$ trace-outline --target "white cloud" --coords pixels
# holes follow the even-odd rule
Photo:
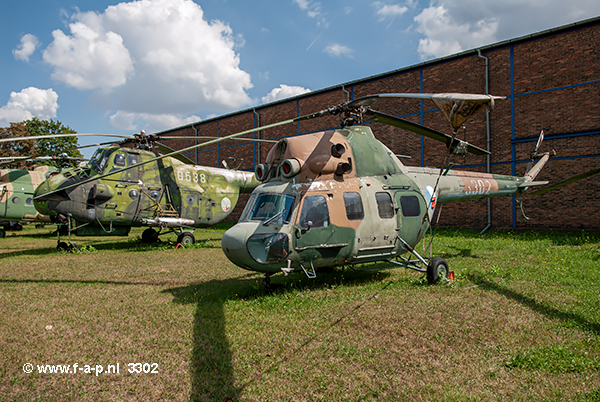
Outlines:
[[[268,103],[287,98],[306,93],[312,91],[309,89],[297,86],[289,86],[282,83],[278,88],[274,88],[270,93],[263,97],[261,99],[263,103]]]
[[[21,41],[17,48],[12,50],[13,57],[17,60],[28,62],[30,57],[34,52],[39,44],[39,42],[36,36],[31,34],[26,34],[22,36]]]
[[[333,56],[338,57],[343,57],[341,56],[352,58],[352,56],[353,50],[343,45],[337,44],[327,46],[324,50],[325,52]]]
[[[92,27],[81,22],[77,22],[70,25],[71,36],[67,36],[60,30],[56,30],[52,33],[54,40],[43,52],[44,61],[54,66],[53,78],[68,85],[81,90],[102,89],[106,90],[126,84],[127,77],[133,73],[133,60],[128,50],[123,43],[123,39],[119,34],[110,31],[106,32],[96,27]]]
[[[441,6],[425,8],[414,20],[419,24],[417,31],[425,35],[424,39],[419,40],[418,52],[420,53],[422,59],[433,57],[441,57],[467,49],[477,47],[497,41],[497,33],[499,21],[495,18],[485,18],[469,22],[457,22],[448,12],[445,6]]]
[[[307,11],[308,16],[312,18],[318,17],[321,13],[321,9],[322,9],[321,3],[308,0],[294,0],[294,4],[295,2],[303,11]]]
[[[526,2],[515,0],[484,1],[478,0],[433,0],[430,5],[414,18],[416,28],[424,37],[420,41],[418,50],[422,59],[442,56],[533,33],[574,22],[600,14],[600,3],[596,0],[575,0],[563,2],[553,2],[550,7],[547,0],[530,0]],[[411,3],[405,3],[410,7]]]
[[[182,115],[194,113],[199,110],[218,110],[227,111],[247,105],[253,102],[246,92],[252,85],[249,74],[239,68],[239,55],[235,53],[236,46],[243,45],[243,38],[234,36],[230,27],[221,21],[205,22],[203,11],[199,5],[190,0],[141,0],[109,6],[103,13],[87,12],[77,12],[71,16],[70,32],[66,34],[59,30],[53,31],[54,41],[43,53],[45,61],[54,67],[53,78],[78,89],[103,91],[111,95],[114,110],[148,116]]]
[[[6,105],[0,108],[0,126],[8,126],[11,122],[16,123],[36,117],[42,120],[46,120],[56,117],[58,106],[58,95],[54,90],[50,89],[44,90],[32,87],[23,89],[21,92],[11,92],[9,100]]]
[[[193,115],[185,117],[169,114],[158,114],[136,113],[119,111],[110,116],[110,124],[117,129],[129,131],[138,132],[143,129],[149,132],[157,132],[197,122],[201,120],[200,117]]]
[[[392,18],[403,15],[408,11],[408,7],[397,4],[392,4],[390,5],[377,1],[372,4],[377,8],[376,15],[380,17],[380,21],[384,20],[388,18]]]

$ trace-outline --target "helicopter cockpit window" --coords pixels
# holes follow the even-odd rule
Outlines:
[[[385,219],[394,218],[394,208],[393,204],[392,199],[389,193],[385,192],[379,192],[375,194],[379,214],[380,218]]]
[[[343,194],[344,201],[347,217],[350,220],[362,220],[364,217],[364,211],[361,197],[359,193],[355,192],[349,192]]]
[[[125,155],[120,153],[116,153],[113,161],[114,166],[123,167],[127,166],[126,165],[126,160]]]
[[[401,205],[402,213],[404,217],[413,217],[420,216],[421,213],[419,200],[417,196],[402,196],[400,200]]]
[[[299,222],[299,223],[302,228],[316,227],[325,227],[329,226],[329,214],[325,196],[306,196],[304,200]]]
[[[291,217],[292,209],[295,197],[288,194],[278,194],[263,193],[259,194],[253,194],[246,207],[239,221],[256,221],[279,223],[288,223]]]
[[[138,157],[136,154],[132,154],[128,153],[127,158],[128,166],[130,166],[134,165],[138,163],[137,158]]]
[[[90,161],[90,166],[98,173],[102,175],[106,167],[111,149],[107,149],[101,150],[99,148],[93,156]]]

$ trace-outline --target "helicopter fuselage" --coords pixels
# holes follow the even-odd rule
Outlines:
[[[342,129],[293,137],[282,140],[271,149],[264,164],[257,166],[256,175],[263,183],[255,189],[238,223],[226,232],[222,241],[222,248],[229,259],[240,267],[269,274],[281,271],[288,272],[302,270],[315,271],[320,267],[342,265],[391,259],[405,253],[427,234],[436,204],[498,196],[518,192],[525,178],[453,170],[442,172],[438,169],[406,167],[385,145],[375,139],[370,128],[365,126],[355,126]]]
[[[71,218],[80,223],[88,223],[88,227],[99,227],[106,233],[116,232],[126,235],[132,226],[182,227],[206,227],[218,223],[231,213],[238,200],[240,192],[250,192],[257,183],[251,173],[186,164],[174,158],[166,158],[143,164],[157,156],[151,151],[118,147],[98,148],[87,167],[79,168],[52,177],[40,185],[36,192],[35,208],[42,213],[54,213]],[[102,234],[96,230],[92,229],[93,234]],[[111,174],[94,180],[94,176],[101,176]],[[84,229],[81,234],[86,234]]]

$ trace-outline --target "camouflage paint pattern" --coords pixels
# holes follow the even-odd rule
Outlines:
[[[151,226],[172,227],[187,226],[200,228],[216,224],[229,215],[237,203],[240,192],[251,192],[258,183],[253,173],[185,164],[174,158],[165,158],[139,166],[137,164],[155,158],[157,154],[149,151],[117,147],[99,148],[88,166],[51,177],[39,186],[35,196],[43,196],[66,187],[115,170],[122,170],[109,176],[82,184],[50,196],[49,200],[35,202],[35,206],[40,213],[54,211],[60,215],[73,217],[79,225],[88,224],[80,233],[97,235],[112,233],[126,235],[132,226]]]
[[[389,259],[408,252],[405,243],[412,247],[426,235],[436,204],[483,198],[518,193],[531,178],[458,171],[441,172],[440,169],[407,167],[384,145],[375,139],[369,127],[356,126],[348,128],[282,139],[269,152],[265,162],[257,167],[256,174],[263,182],[255,190],[238,224],[226,232],[222,241],[222,248],[229,259],[242,268],[267,273],[315,268]],[[283,195],[294,202],[282,215],[276,207],[271,213],[261,214],[260,200],[273,199]],[[317,224],[307,218],[312,209],[304,209],[305,205],[321,210],[326,222]]]
[[[38,185],[46,179],[48,174],[60,171],[57,168],[48,166],[39,166],[31,170],[0,169],[0,220],[13,221],[44,222],[50,222],[50,217],[46,214],[41,214],[35,209],[33,201],[34,192]]]

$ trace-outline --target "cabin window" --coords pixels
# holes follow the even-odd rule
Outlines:
[[[115,154],[113,162],[114,166],[125,167],[126,160],[125,155],[121,154],[122,153],[118,153],[116,154]]]
[[[315,227],[316,228],[329,226],[329,214],[326,200],[324,196],[319,195],[317,196],[305,196],[299,222],[300,226],[303,228]]]
[[[349,192],[343,194],[347,218],[350,220],[362,220],[364,217],[364,211],[361,197],[359,193],[355,192]]]
[[[402,196],[400,200],[402,212],[403,216],[408,217],[413,217],[420,216],[421,213],[419,200],[417,196]]]
[[[130,166],[134,165],[138,163],[137,158],[138,160],[138,155],[134,154],[127,153],[129,154],[127,156],[128,166]]]
[[[388,219],[394,217],[394,208],[393,204],[392,199],[389,193],[385,192],[379,192],[375,194],[378,209],[379,217],[383,219]]]

